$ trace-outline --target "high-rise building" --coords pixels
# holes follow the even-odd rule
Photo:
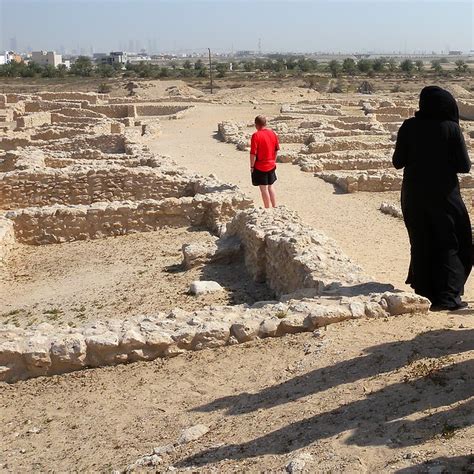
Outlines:
[[[16,52],[18,48],[18,45],[16,37],[11,37],[9,41],[9,49]]]

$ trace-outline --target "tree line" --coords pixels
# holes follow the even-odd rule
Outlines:
[[[446,58],[433,60],[428,66],[423,60],[406,59],[399,61],[393,58],[360,59],[346,58],[342,60],[333,60],[327,63],[322,63],[310,58],[274,54],[264,58],[237,60],[226,62],[214,61],[213,66],[213,71],[217,77],[224,77],[229,74],[232,66],[232,72],[249,73],[288,74],[303,75],[307,73],[329,73],[332,77],[366,75],[370,77],[379,74],[393,74],[400,73],[408,75],[431,72],[438,75],[449,74],[445,66],[450,61]],[[182,62],[172,61],[164,65],[152,64],[147,62],[120,64],[94,64],[90,58],[85,56],[81,56],[67,69],[65,65],[60,65],[56,68],[50,65],[42,66],[31,62],[27,64],[14,62],[0,66],[0,77],[43,77],[48,78],[72,76],[109,78],[118,77],[134,77],[155,79],[162,78],[208,77],[209,72],[207,63],[200,58],[193,62],[188,59]],[[465,74],[472,72],[468,65],[462,58],[454,62],[454,74]]]

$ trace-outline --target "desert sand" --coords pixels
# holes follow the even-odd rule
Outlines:
[[[0,472],[130,472],[365,472],[473,472],[474,411],[473,406],[474,310],[452,313],[432,313],[348,320],[301,334],[293,334],[181,354],[176,357],[36,378],[0,385]],[[31,292],[19,306],[14,282],[7,281],[9,312],[22,307],[38,316],[60,303],[64,309],[63,322],[75,324],[75,309],[87,305],[87,317],[106,318],[118,313],[162,311],[178,305],[191,311],[204,305],[241,303],[270,298],[267,288],[247,284],[242,266],[229,274],[228,269],[216,268],[212,277],[235,289],[233,294],[192,299],[185,293],[190,279],[199,278],[198,268],[180,275],[180,247],[189,240],[189,232],[180,228],[106,239],[71,242],[67,251],[58,248],[50,252],[22,247],[14,254],[13,271],[27,281]],[[410,291],[404,283],[409,260],[409,245],[403,222],[378,210],[383,201],[398,203],[398,191],[347,194],[291,163],[279,163],[277,193],[279,202],[299,214],[305,224],[332,237],[346,254],[378,283],[389,283],[401,290]],[[185,168],[236,185],[260,206],[259,194],[250,184],[248,153],[218,139],[217,123],[225,120],[251,122],[255,114],[278,115],[281,105],[322,96],[298,87],[288,89],[265,85],[255,89],[220,89],[210,103],[194,102],[194,108],[177,120],[160,120],[161,136],[148,135],[142,139],[154,154],[166,155]],[[144,86],[142,92],[148,99],[167,96],[171,83]],[[81,277],[79,287],[63,263],[66,254],[69,267],[95,273],[91,282]],[[103,284],[102,298],[115,304],[94,306],[94,288]],[[466,301],[474,304],[474,288],[472,278],[466,288]],[[67,293],[59,284],[65,277],[77,293]],[[54,293],[54,304],[34,296]],[[120,253],[118,274],[109,267]],[[21,261],[28,264],[28,277],[22,277]],[[94,256],[88,268],[81,257]],[[183,94],[204,95],[184,87]],[[159,245],[162,253],[153,258],[153,249]],[[123,255],[132,248],[136,255]],[[109,245],[109,239],[124,239]]]

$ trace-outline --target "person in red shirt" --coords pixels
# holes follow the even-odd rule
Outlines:
[[[259,187],[265,208],[276,207],[276,197],[273,185],[277,179],[275,171],[276,169],[276,159],[279,148],[279,142],[277,134],[271,129],[266,128],[266,118],[260,115],[255,118],[255,126],[257,130],[251,137],[250,162],[252,184]]]

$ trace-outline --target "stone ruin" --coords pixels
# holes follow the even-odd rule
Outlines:
[[[270,211],[254,209],[251,201],[235,187],[178,167],[170,158],[153,154],[140,142],[143,135],[159,128],[158,117],[175,117],[186,109],[155,105],[145,108],[110,100],[94,94],[72,93],[46,93],[35,95],[2,95],[3,115],[7,118],[0,143],[0,271],[8,268],[10,255],[17,245],[66,245],[70,242],[152,231],[162,227],[205,228],[215,236],[208,244],[192,243],[183,246],[183,269],[190,269],[216,260],[231,265],[243,258],[248,279],[265,283],[274,295],[274,300],[248,304],[207,306],[193,312],[177,308],[173,311],[87,322],[76,327],[58,327],[46,322],[23,328],[10,324],[0,324],[0,381],[12,382],[38,376],[58,374],[81,369],[178,355],[183,352],[246,342],[256,338],[275,337],[306,331],[347,319],[395,316],[400,314],[429,311],[429,301],[415,295],[396,291],[390,286],[376,283],[342,253],[335,242],[303,224],[296,214],[283,207]],[[299,143],[308,149],[314,141],[305,139],[308,128],[304,126],[295,131],[280,132],[284,143]],[[303,123],[316,107],[318,112],[327,108],[309,103]],[[334,104],[327,116],[341,118],[332,111],[342,110],[342,104]],[[151,118],[149,122],[131,116],[138,113]],[[352,121],[342,121],[350,132]],[[377,127],[371,132],[377,137],[380,131]]]
[[[334,185],[345,193],[397,191],[401,190],[402,172],[393,169],[391,161],[398,129],[403,121],[413,115],[417,107],[417,98],[413,96],[391,100],[373,95],[362,99],[358,97],[340,99],[326,98],[283,105],[278,116],[270,118],[269,125],[278,133],[281,144],[278,161],[298,165],[303,171],[313,173],[319,178]],[[225,142],[236,144],[238,149],[248,151],[250,137],[254,130],[251,123],[222,122],[218,126],[219,138]],[[466,120],[474,120],[472,99],[463,98],[458,100],[461,116],[464,120],[461,125],[464,131],[468,148],[474,149],[474,127]],[[461,180],[461,187],[469,189],[474,187],[473,175],[462,175]]]

